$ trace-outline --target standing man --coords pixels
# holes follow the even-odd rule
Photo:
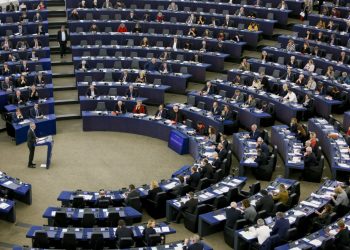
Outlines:
[[[59,43],[60,47],[60,51],[61,57],[62,59],[66,52],[67,43],[68,39],[69,39],[67,30],[66,30],[64,25],[62,25],[60,30],[58,31],[57,35],[57,39]]]
[[[36,126],[34,122],[31,122],[30,125],[30,129],[28,130],[27,137],[27,145],[29,149],[29,155],[28,168],[35,168],[36,163],[33,163],[34,154],[35,150],[36,136],[35,132]]]

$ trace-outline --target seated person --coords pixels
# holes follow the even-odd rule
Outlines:
[[[178,213],[176,217],[176,223],[180,223],[181,219],[182,218],[184,217],[184,213],[186,212],[192,214],[194,213],[197,207],[198,203],[198,199],[196,198],[195,197],[193,192],[189,192],[187,195],[188,199],[185,203],[181,202],[181,206]]]
[[[290,223],[288,219],[284,218],[284,213],[282,212],[277,212],[276,215],[276,221],[273,227],[271,232],[271,236],[276,235],[278,235],[279,240],[285,240],[287,236],[288,232],[288,231],[290,228]]]
[[[207,178],[209,180],[213,179],[214,171],[212,165],[207,161],[209,160],[205,158],[201,160],[200,170],[201,178]]]
[[[255,77],[252,83],[252,87],[258,90],[262,89],[263,87],[263,86],[260,80],[256,77]]]
[[[71,13],[70,18],[72,20],[80,20],[80,17],[78,12],[77,9],[73,9]]]
[[[139,192],[138,192],[133,184],[131,184],[130,183],[128,192],[125,193],[126,197],[125,198],[125,204],[126,206],[130,206],[131,204],[131,199],[136,198],[140,198],[140,196]],[[141,208],[141,203],[139,204],[140,206]]]
[[[255,108],[256,106],[256,101],[253,95],[249,95],[247,101],[246,99],[245,105],[249,107],[250,108]]]
[[[123,33],[128,32],[128,31],[124,23],[121,23],[118,27],[116,32]]]
[[[320,213],[319,211],[315,210],[315,215],[316,213],[317,217],[313,218],[312,223],[313,230],[311,231],[315,231],[320,229],[330,224],[330,217],[333,211],[333,207],[329,204],[326,204]]]
[[[13,113],[12,114],[12,122],[14,123],[18,123],[24,120],[24,117],[20,109],[18,108],[15,109],[17,110]]]
[[[168,117],[167,110],[165,109],[163,104],[160,104],[157,111],[156,110],[155,117],[157,119],[166,118]]]
[[[305,78],[304,74],[299,74],[298,78],[295,82],[296,85],[300,86],[304,86],[305,84],[306,79]]]
[[[169,115],[169,119],[174,122],[177,123],[182,123],[184,118],[183,117],[183,116],[179,109],[179,106],[175,105],[174,105],[172,110],[170,111]]]
[[[296,95],[292,90],[288,89],[288,91],[287,95],[284,96],[283,99],[285,102],[292,103],[297,103],[298,99],[297,101],[297,97]]]
[[[105,0],[102,6],[102,8],[113,8],[113,5],[109,0]]]
[[[2,90],[7,92],[11,92],[13,91],[15,86],[13,84],[9,76],[5,76],[5,77],[1,84],[1,88]]]
[[[216,93],[215,86],[213,85],[212,84],[210,81],[207,81],[205,86],[202,88],[201,93],[203,95],[212,95]]]
[[[265,210],[268,215],[271,215],[274,209],[274,201],[272,196],[266,191],[268,190],[262,189],[260,192],[260,194],[263,196],[257,201],[255,206],[257,211],[260,211]]]
[[[35,103],[33,108],[31,109],[30,110],[30,117],[34,119],[37,118],[42,118],[43,116],[43,114],[39,107],[40,106],[36,103]]]
[[[122,73],[120,78],[119,81],[123,83],[126,82],[128,82],[128,70],[124,70]]]
[[[332,200],[334,204],[336,207],[341,205],[342,206],[347,207],[349,204],[349,199],[346,192],[345,191],[341,186],[339,186],[334,189],[334,197],[332,197]]]
[[[136,114],[146,114],[146,109],[144,105],[143,105],[141,100],[137,100],[137,102],[133,109],[133,113]]]
[[[162,192],[162,190],[159,186],[157,181],[156,180],[152,180],[150,184],[150,187],[147,198],[151,200],[155,200],[156,197],[158,193]]]
[[[35,49],[40,49],[42,47],[42,43],[39,41],[37,37],[35,37],[33,41],[33,45],[32,48]]]
[[[20,78],[17,79],[17,82],[16,87],[20,88],[23,87],[29,86],[29,83],[28,82],[25,74],[21,74]]]
[[[224,105],[224,107],[221,113],[221,118],[224,120],[233,120],[233,114],[228,105]]]
[[[230,205],[230,207],[225,210],[226,215],[226,219],[225,226],[231,228],[231,229],[234,228],[235,225],[237,220],[243,219],[243,214],[241,210],[237,208],[237,203],[235,202],[231,202]]]
[[[25,99],[20,90],[16,90],[15,94],[12,98],[12,104],[16,105],[20,105],[25,103]]]
[[[147,62],[144,67],[147,71],[158,71],[158,67],[157,62],[155,57],[154,57],[150,60],[152,61]]]
[[[263,137],[258,137],[256,145],[257,149],[261,149],[262,153],[267,157],[271,154],[270,153],[268,146],[264,141],[262,138]]]
[[[228,151],[227,153],[227,151],[221,142],[220,142],[215,150],[218,154],[218,156],[221,162],[225,160],[227,156]]]
[[[262,63],[265,63],[269,61],[269,57],[266,51],[262,51],[261,55],[261,59]]]
[[[350,84],[350,76],[346,73],[348,72],[342,72],[341,74],[337,79],[337,81],[341,84]]]
[[[30,89],[29,92],[29,101],[38,101],[39,99],[39,94],[37,90],[35,85],[33,84]]]
[[[123,238],[133,238],[134,236],[132,229],[131,229],[127,227],[126,228],[126,224],[124,220],[120,219],[118,222],[118,226],[115,232],[115,237],[117,242],[119,243],[122,237]]]
[[[254,206],[251,205],[249,200],[248,199],[244,199],[242,202],[243,208],[243,215],[244,219],[245,219],[250,223],[255,223],[256,217],[257,217],[257,213]]]
[[[116,105],[114,110],[115,114],[125,114],[127,111],[125,105],[122,101],[119,100]]]
[[[232,96],[231,100],[237,102],[237,103],[241,103],[244,102],[244,96],[239,89],[236,89],[233,96]]]
[[[126,91],[125,96],[132,100],[140,96],[139,95],[137,88],[136,90],[136,87],[135,89],[133,85],[129,85],[128,89]]]
[[[156,227],[156,223],[154,219],[149,219],[146,227],[143,231],[143,237],[145,241],[147,246],[152,246],[153,242],[151,240],[150,235],[152,235],[156,234],[156,230],[154,228]]]
[[[186,183],[191,187],[194,189],[196,189],[198,185],[201,178],[200,173],[199,173],[197,168],[196,166],[192,166],[191,169],[191,173],[189,177],[187,178],[186,179]]]
[[[170,64],[169,64],[165,61],[164,60],[159,68],[159,72],[163,74],[167,74],[172,73],[172,69]]]
[[[139,73],[139,74],[135,81],[137,83],[146,83],[147,81],[146,76],[146,72],[145,70],[141,70]]]
[[[162,21],[163,23],[165,18],[162,12],[160,10],[157,14],[156,18],[156,22],[162,23]]]
[[[247,60],[247,58],[243,58],[239,67],[240,70],[246,71],[250,71],[250,65]]]
[[[221,110],[217,101],[214,101],[212,107],[210,111],[212,115],[216,116],[221,114]]]
[[[87,90],[86,92],[86,96],[90,97],[94,97],[93,98],[98,96],[98,92],[97,88],[93,85],[91,84]]]
[[[167,10],[174,11],[178,11],[178,7],[176,3],[173,1],[169,4],[169,5],[167,9]]]
[[[149,42],[147,37],[144,37],[141,42],[140,45],[142,47],[149,47]]]
[[[202,243],[201,244],[199,235],[195,234],[189,239],[185,239],[184,241],[184,245],[183,249],[192,250],[201,249],[199,250],[204,249],[204,247]]]
[[[78,69],[86,71],[87,69],[88,71],[90,67],[89,66],[86,60],[81,60],[83,61],[79,64]]]
[[[284,184],[280,184],[279,187],[279,192],[273,192],[273,196],[272,196],[274,201],[277,202],[282,202],[282,204],[287,205],[289,197],[289,194]]]
[[[90,28],[89,31],[94,33],[99,32],[99,29],[95,23],[93,23]]]

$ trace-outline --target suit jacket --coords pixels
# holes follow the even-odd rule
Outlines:
[[[188,246],[184,246],[183,249],[184,250],[203,250],[204,248],[202,243],[198,242],[193,244],[192,244]]]
[[[212,95],[216,93],[215,88],[212,84],[210,88],[208,91],[208,86],[204,86],[202,89],[202,92],[208,92],[208,95]]]
[[[167,110],[165,109],[161,110],[163,111],[157,110],[155,114],[156,117],[160,115],[162,118],[167,118],[168,117]]]
[[[144,105],[141,105],[139,109],[136,108],[136,104],[135,107],[133,109],[133,113],[140,114],[145,114],[146,113],[146,109]]]
[[[261,138],[261,132],[257,130],[253,133],[253,131],[250,131],[249,134],[250,139],[252,139],[256,141],[260,136]]]
[[[137,190],[136,189],[132,190],[132,191],[128,193],[127,197],[125,199],[125,204],[128,205],[129,205],[129,202],[131,198],[133,198],[140,197],[140,196]]]
[[[43,84],[47,83],[45,81],[45,76],[42,76],[41,80],[39,80],[38,76],[35,76],[35,80],[34,81],[35,85]]]
[[[159,192],[162,192],[162,189],[159,187],[157,187],[151,190],[149,190],[148,195],[148,199],[155,200],[156,196]]]
[[[201,178],[200,173],[198,172],[194,172],[196,173],[191,174],[189,178],[187,179],[186,183],[192,187],[193,188],[197,188],[199,182]]]
[[[198,200],[194,198],[192,198],[190,199],[183,204],[182,207],[183,211],[185,211],[192,214],[194,213],[198,204]]]
[[[36,142],[36,137],[35,132],[31,129],[29,129],[27,135],[27,143],[28,147],[33,147]]]
[[[226,210],[226,226],[232,228],[233,228],[237,220],[242,219],[243,217],[243,215],[241,211],[237,209],[231,208],[227,209]]]
[[[158,71],[158,67],[157,63],[153,64],[152,62],[149,62],[145,64],[144,68],[149,71]]]
[[[221,114],[221,110],[220,107],[215,108],[215,110],[212,106],[211,111],[213,115],[220,115]]]
[[[267,144],[266,143],[262,143],[260,146],[260,148],[263,154],[267,157],[269,156],[269,149]]]
[[[227,153],[228,153],[226,149],[224,147],[222,150],[218,151],[218,156],[221,161],[222,161],[227,157]]]
[[[65,41],[62,41],[62,34],[60,29],[57,33],[57,39],[59,43],[65,43],[69,40],[69,36],[67,31],[66,30],[64,31],[65,33],[66,38]]]
[[[12,122],[14,123],[18,123],[22,121],[23,121],[24,118],[18,118],[16,114],[17,113],[13,113],[11,114],[12,118]]]
[[[213,174],[214,174],[212,165],[210,163],[206,164],[207,165],[201,167],[201,178],[206,178],[211,179],[213,178]]]
[[[139,95],[138,91],[137,89],[133,89],[132,93],[129,88],[128,90],[127,88],[125,95],[126,96],[129,98],[133,97],[134,98],[138,97]]]
[[[295,80],[295,76],[292,71],[289,76],[287,72],[280,78],[284,80],[290,80],[288,81],[294,82]]]
[[[288,219],[282,218],[281,219],[277,219],[273,228],[272,229],[271,235],[275,235],[278,234],[280,238],[281,239],[285,239],[285,238],[287,235],[287,233],[290,228],[290,224]]]
[[[304,156],[304,168],[306,169],[311,167],[317,165],[317,160],[315,154],[312,152],[310,155]]]
[[[274,201],[271,195],[268,195],[264,196],[256,202],[256,210],[259,211],[264,210],[269,214],[271,214],[273,212],[274,206]]]
[[[220,116],[225,120],[233,120],[233,116],[232,111],[229,111],[223,115]]]
[[[86,92],[86,94],[87,96],[91,96],[91,90],[89,87]],[[98,96],[98,91],[96,87],[94,90],[95,97],[96,96]]]
[[[32,118],[36,118],[37,116],[37,112],[38,114],[38,116],[44,115],[43,114],[40,109],[39,107],[36,113],[36,111],[33,107],[31,110],[30,108],[30,117]]]
[[[20,101],[25,102],[24,96],[21,94],[18,98],[15,94],[12,99],[12,104],[13,104],[17,105]]]
[[[133,232],[130,228],[124,227],[118,227],[115,233],[116,239],[118,242],[121,238],[130,237],[132,238],[134,235],[133,236]]]
[[[39,97],[38,92],[36,89],[34,93],[32,91],[31,89],[29,92],[29,100],[31,101],[35,101],[39,100]],[[32,92],[33,94],[33,95],[32,97]]]
[[[341,250],[342,249],[346,247],[349,247],[350,241],[349,234],[349,230],[346,228],[340,231],[335,235],[334,244],[336,247],[336,248]]]
[[[125,114],[127,111],[125,105],[126,104],[122,104],[120,108],[117,103],[115,107],[115,112],[117,112]]]
[[[233,98],[236,102],[244,102],[244,95],[241,93],[237,96],[234,95]]]
[[[212,162],[212,166],[216,169],[219,169],[221,166],[221,161],[218,157],[218,159],[216,159]]]
[[[145,228],[144,232],[143,230],[143,235],[145,240],[148,246],[151,243],[150,240],[149,236],[153,234],[157,234],[156,233],[155,229],[150,227],[151,228]]]
[[[177,112],[177,120],[178,123],[182,123],[183,121],[183,116],[180,110]],[[175,121],[176,119],[176,114],[172,109],[169,114],[169,119],[173,121]]]

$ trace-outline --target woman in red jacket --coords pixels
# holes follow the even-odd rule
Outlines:
[[[136,104],[133,109],[133,113],[136,114],[146,114],[146,109],[144,105],[143,106],[142,101],[138,100]]]
[[[124,33],[124,32],[128,32],[128,31],[124,23],[122,23],[118,26],[117,31],[117,32]]]

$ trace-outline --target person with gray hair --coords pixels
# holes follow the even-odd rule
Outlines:
[[[195,250],[204,249],[204,247],[202,243],[200,241],[200,236],[196,234],[194,234],[190,239],[186,239],[184,240],[184,244],[183,249],[186,250]]]
[[[266,239],[268,239],[270,236],[270,230],[268,226],[266,226],[264,220],[260,218],[260,219],[257,220],[257,228],[253,227],[250,227],[249,230],[257,239],[259,244],[260,245],[264,243]]]
[[[281,240],[287,239],[286,238],[287,234],[289,229],[290,229],[290,223],[288,219],[284,218],[284,213],[280,212],[277,212],[276,215],[276,220],[271,232],[271,235],[278,235],[280,239]]]
[[[233,228],[237,220],[244,218],[242,212],[238,209],[237,208],[237,203],[235,202],[231,202],[230,207],[231,208],[226,209],[225,214],[226,212],[226,227]]]

